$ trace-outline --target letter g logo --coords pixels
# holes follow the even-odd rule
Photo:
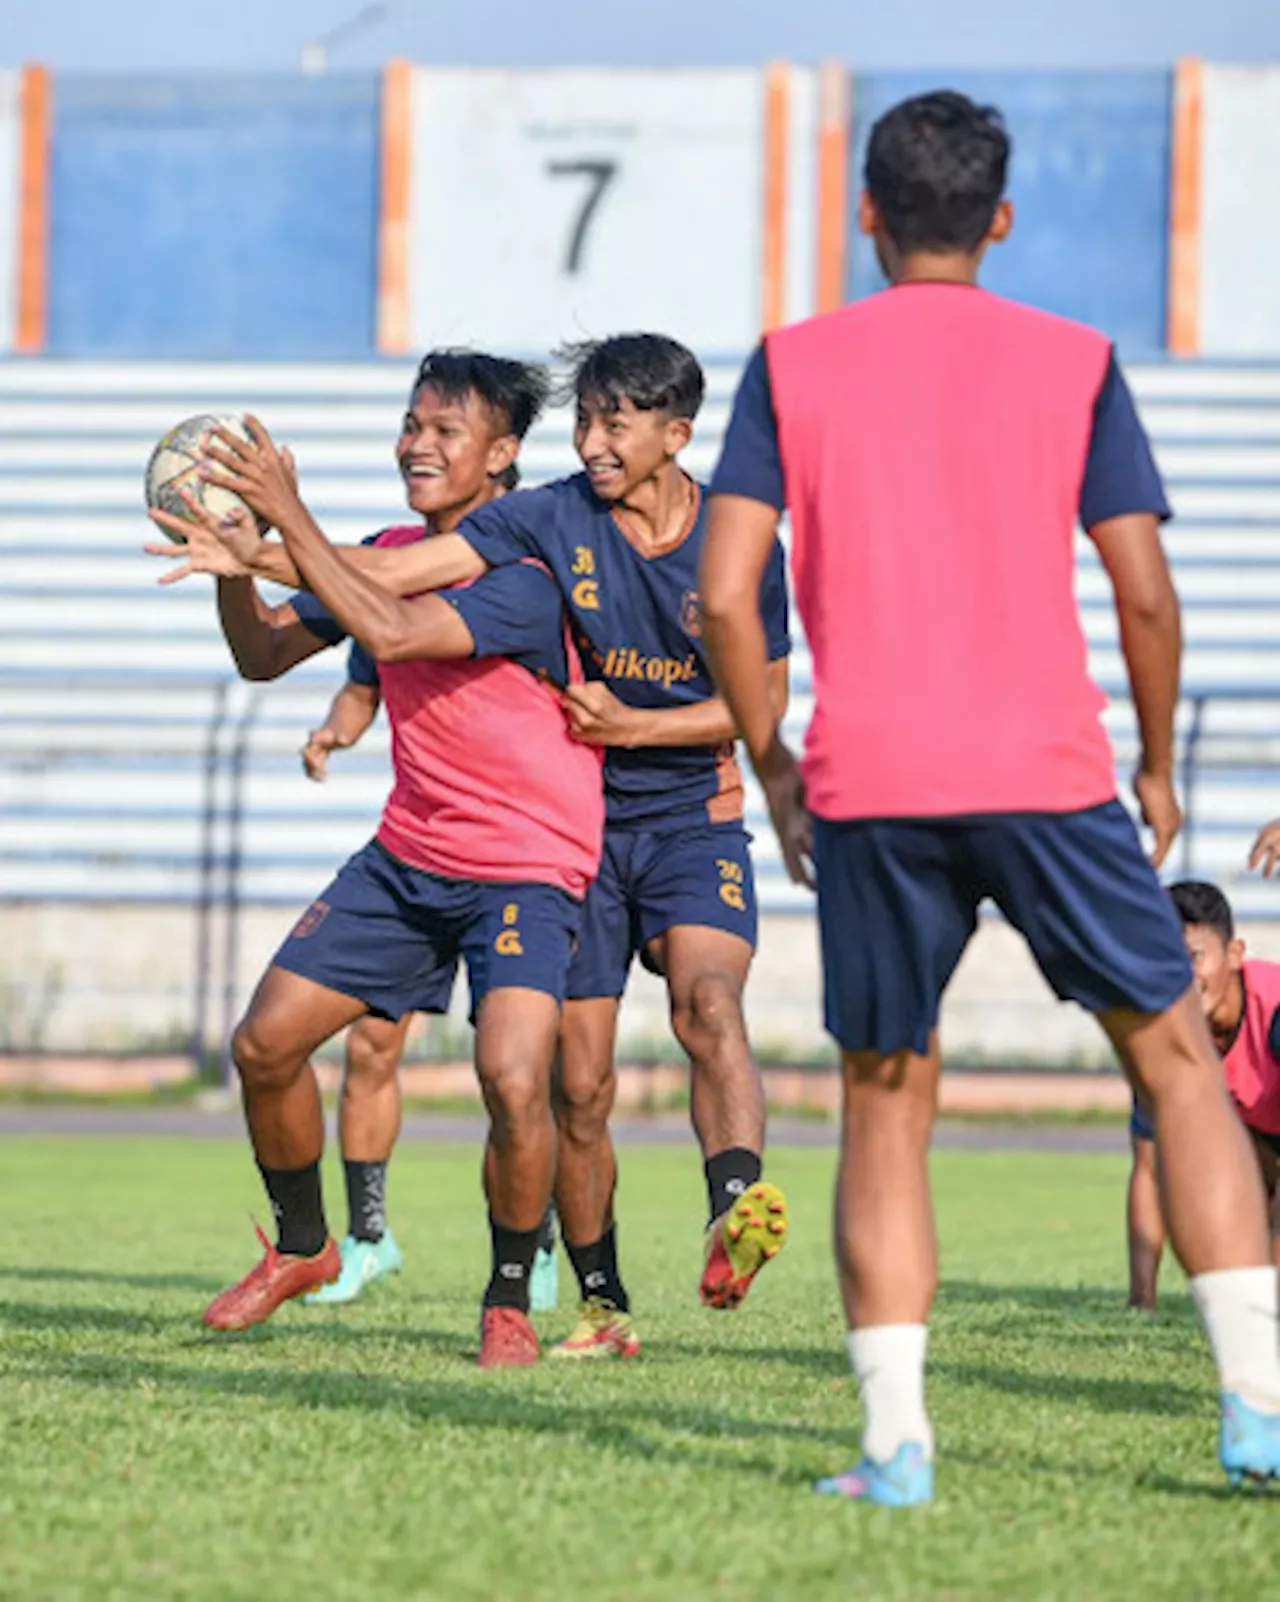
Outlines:
[[[573,588],[571,596],[572,604],[580,610],[599,610],[598,587],[598,581],[593,579],[581,579]]]
[[[495,950],[498,954],[506,956],[518,956],[523,955],[523,947],[518,929],[508,928],[499,933],[495,941]]]

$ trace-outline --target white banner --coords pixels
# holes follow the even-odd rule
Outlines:
[[[21,75],[18,71],[0,70],[0,352],[12,350],[16,333],[21,149]]]
[[[413,70],[406,283],[411,346],[464,342],[511,353],[540,353],[561,341],[647,328],[667,332],[706,356],[743,353],[760,333],[764,165],[763,72],[743,70],[634,70],[495,71],[427,68]]]
[[[1200,243],[1200,352],[1206,355],[1273,356],[1280,352],[1280,273],[1276,266],[1280,240],[1280,67],[1204,66],[1203,71]]]

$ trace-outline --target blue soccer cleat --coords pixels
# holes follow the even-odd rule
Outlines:
[[[838,1476],[819,1480],[814,1487],[818,1494],[892,1507],[905,1507],[926,1504],[933,1500],[934,1482],[933,1463],[925,1457],[924,1448],[917,1443],[904,1443],[888,1463],[880,1463],[865,1456],[854,1469]]]
[[[1239,1486],[1247,1482],[1261,1484],[1280,1475],[1280,1413],[1263,1413],[1249,1406],[1236,1393],[1222,1396],[1220,1460],[1231,1486]]]
[[[400,1271],[403,1265],[403,1256],[391,1233],[388,1229],[379,1242],[368,1242],[348,1236],[341,1243],[341,1271],[335,1280],[304,1298],[306,1305],[330,1305],[348,1303],[357,1299],[369,1285],[386,1276]]]

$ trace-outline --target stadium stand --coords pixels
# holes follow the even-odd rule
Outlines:
[[[306,496],[332,537],[349,542],[403,515],[391,448],[412,370],[406,365],[113,364],[0,361],[0,899],[194,901],[217,882],[248,902],[299,903],[369,833],[387,786],[386,734],[381,722],[358,751],[336,757],[330,783],[316,788],[302,778],[296,750],[340,679],[344,657],[325,653],[276,686],[249,686],[234,679],[205,580],[158,590],[159,563],[142,554],[141,472],[153,442],[168,425],[193,411],[254,409],[297,453]],[[1173,868],[1237,879],[1253,828],[1280,807],[1280,366],[1165,365],[1139,367],[1131,374],[1179,515],[1168,536],[1185,608],[1184,780],[1191,825]],[[1133,732],[1105,577],[1082,539],[1078,583],[1096,674],[1117,699],[1109,714],[1122,770],[1133,760]],[[528,483],[574,469],[568,413],[556,412],[533,433],[522,461]],[[715,458],[738,369],[726,363],[710,372],[709,399],[687,465],[706,476]],[[785,881],[757,794],[752,793],[764,908],[780,912],[808,902]],[[798,740],[810,705],[808,660],[802,646],[795,660],[789,731]],[[1247,881],[1231,886],[1242,915],[1267,913],[1275,893]]]

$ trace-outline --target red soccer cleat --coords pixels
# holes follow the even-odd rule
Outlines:
[[[241,1280],[217,1296],[204,1311],[203,1324],[209,1328],[222,1331],[244,1330],[266,1322],[283,1302],[315,1290],[337,1278],[343,1267],[338,1243],[331,1236],[318,1254],[308,1257],[280,1254],[255,1220],[254,1229],[265,1251],[263,1259]]]
[[[732,1207],[707,1228],[705,1265],[699,1290],[702,1304],[715,1309],[734,1310],[741,1304],[758,1272],[781,1251],[787,1237],[789,1222],[786,1200],[778,1186],[760,1180],[739,1197]]]
[[[526,1367],[536,1365],[541,1355],[538,1338],[526,1314],[516,1308],[498,1306],[483,1308],[481,1318],[481,1344],[478,1362],[483,1369]]]

